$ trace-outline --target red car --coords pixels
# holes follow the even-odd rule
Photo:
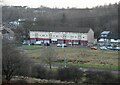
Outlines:
[[[94,46],[90,48],[93,50],[97,50],[97,47]]]

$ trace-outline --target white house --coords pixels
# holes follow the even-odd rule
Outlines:
[[[113,34],[112,32],[108,31],[103,31],[100,35],[98,40],[98,44],[101,46],[105,46],[112,45],[110,46],[119,45],[120,43],[120,35],[118,34]]]

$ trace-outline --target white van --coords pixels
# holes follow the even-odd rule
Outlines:
[[[37,41],[36,40],[35,45],[41,45],[41,41]]]

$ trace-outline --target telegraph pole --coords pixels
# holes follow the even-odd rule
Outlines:
[[[67,59],[66,58],[64,46],[63,44],[62,47],[64,50],[64,66],[66,69],[66,61]]]

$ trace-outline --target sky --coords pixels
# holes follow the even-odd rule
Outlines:
[[[26,6],[34,8],[40,7],[41,5],[44,6],[52,8],[58,7],[56,8],[68,8],[66,7],[73,8],[73,7],[80,8],[87,8],[85,7],[91,8],[97,6],[103,5],[107,5],[111,3],[111,4],[118,3],[120,0],[3,0],[4,5],[8,5],[21,6]]]

